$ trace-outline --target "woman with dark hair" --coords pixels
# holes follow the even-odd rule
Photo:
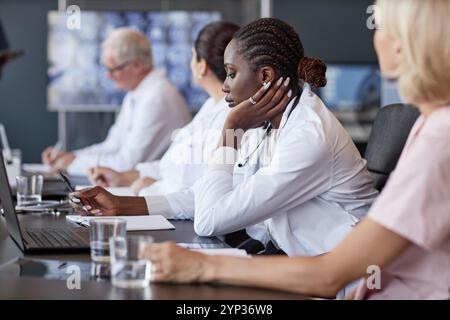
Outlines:
[[[264,221],[267,245],[290,255],[319,255],[330,251],[365,215],[377,194],[363,160],[345,129],[312,91],[310,86],[321,87],[326,84],[326,66],[321,60],[306,57],[299,37],[292,27],[278,19],[265,18],[256,21],[244,27],[237,32],[225,51],[224,61],[227,74],[222,90],[226,93],[225,99],[233,109],[227,117],[221,139],[213,163],[202,177],[194,184],[195,204],[194,226],[197,234],[204,236],[223,235]],[[244,180],[240,184],[232,186],[232,173],[243,171]],[[263,128],[256,128],[265,122]]]
[[[267,18],[258,20],[239,30],[225,49],[224,63],[227,76],[222,88],[226,95],[226,100],[233,109],[227,116],[218,148],[214,153],[211,165],[190,190],[195,198],[194,223],[196,232],[203,236],[222,235],[254,225],[259,226],[246,231],[253,237],[263,241],[269,247],[290,255],[319,255],[330,251],[365,215],[377,194],[363,160],[348,134],[335,117],[312,91],[311,86],[321,87],[326,83],[325,75],[326,67],[322,61],[305,57],[303,47],[297,33],[288,25],[280,20]],[[94,191],[85,191],[74,196],[91,201],[105,214],[132,212],[152,213],[152,202],[139,198],[123,198],[115,204],[114,211],[107,210]],[[178,208],[182,212],[186,212],[187,208]]]
[[[169,218],[193,218],[177,210],[179,206],[183,208],[193,207],[193,197],[182,190],[190,187],[201,176],[205,166],[205,160],[214,150],[229,109],[225,101],[222,86],[226,76],[223,66],[223,54],[226,47],[239,27],[233,23],[222,21],[216,21],[205,26],[199,33],[192,49],[191,69],[193,81],[207,92],[210,96],[197,113],[192,122],[177,132],[170,147],[161,160],[138,164],[135,170],[124,172],[117,172],[109,168],[91,168],[90,177],[95,184],[105,187],[132,186],[136,193],[147,196],[146,201],[151,204],[151,214],[161,214]],[[114,203],[122,201],[98,186],[97,188],[89,189],[91,194],[97,194],[105,200],[104,207],[97,207],[87,204],[84,209],[91,210],[91,214],[113,214],[127,214],[127,211],[109,211],[108,208],[114,208]],[[145,200],[143,206],[146,208]]]
[[[219,144],[208,169],[194,185],[195,203],[194,223],[196,232],[203,236],[221,235],[262,222],[269,240],[268,245],[284,252],[290,256],[318,256],[329,252],[341,241],[366,214],[377,194],[363,160],[347,132],[310,87],[324,87],[326,67],[322,60],[305,57],[301,41],[292,27],[278,19],[264,18],[249,24],[238,31],[225,50],[224,60],[227,77],[223,86],[227,101],[233,109],[227,117]],[[263,286],[266,270],[251,259],[236,259],[241,266],[236,272],[236,282],[230,272],[235,258],[209,257],[182,249],[173,244],[162,244],[148,249],[148,256],[154,265],[153,280],[182,282],[203,281],[212,279],[246,284],[242,275],[252,273],[252,284]],[[233,173],[242,170],[244,178],[240,184],[233,185]],[[213,273],[216,261],[228,273],[224,276]],[[277,283],[280,287],[284,283],[280,272]],[[266,261],[272,262],[283,257],[271,257]],[[270,287],[277,287],[271,280]]]
[[[215,281],[298,292],[314,296],[332,297],[342,288],[352,281],[362,278],[357,290],[347,298],[366,299],[439,299],[448,300],[450,296],[450,150],[448,143],[450,132],[450,80],[448,71],[450,67],[450,43],[442,40],[450,37],[450,2],[446,0],[427,1],[417,0],[377,0],[376,22],[379,27],[375,34],[374,40],[382,72],[385,76],[397,79],[402,97],[407,102],[417,106],[421,114],[411,132],[395,171],[366,218],[340,243],[328,254],[317,257],[268,257],[252,259],[220,256],[209,256],[183,249],[171,243],[148,247],[147,256],[153,261],[153,281],[202,282]],[[300,113],[302,108],[311,109],[302,102],[303,94],[300,103],[292,113],[288,123],[294,119],[296,110]],[[233,112],[228,116],[227,128],[236,128],[234,117]],[[297,149],[296,152],[314,153],[315,146],[309,145],[309,149]],[[307,189],[313,190],[317,181],[309,179]],[[225,63],[229,62],[229,48],[235,44],[231,43],[225,55]],[[299,127],[310,125],[295,118]],[[245,109],[252,106],[247,104],[236,107]],[[296,159],[291,166],[295,171]],[[281,146],[283,132],[279,136]],[[293,206],[291,200],[285,206]],[[218,202],[219,209],[225,204]],[[286,228],[280,231],[292,232]],[[276,192],[274,198],[280,197]]]

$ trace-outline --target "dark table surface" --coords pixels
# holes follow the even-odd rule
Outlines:
[[[67,279],[52,280],[47,277],[25,275],[17,263],[7,263],[21,257],[35,261],[47,261],[54,263],[62,261],[75,264],[79,261],[82,265],[94,267],[90,262],[90,254],[74,254],[28,255],[24,256],[13,240],[9,237],[3,216],[0,220],[0,266],[3,265],[2,272],[0,269],[0,299],[147,299],[162,299],[166,300],[187,299],[249,299],[254,300],[305,299],[306,297],[299,295],[268,290],[209,284],[191,285],[151,284],[149,288],[141,290],[133,289],[122,289],[112,286],[108,280],[92,277],[82,280],[80,289],[68,289]],[[200,237],[195,234],[192,221],[171,221],[175,226],[176,230],[145,231],[132,233],[151,235],[158,242],[171,240],[180,243],[203,243],[218,247],[226,247],[226,245],[217,238],[210,238]],[[19,214],[21,225],[45,226],[50,220],[54,223],[65,223],[65,215],[39,214]]]

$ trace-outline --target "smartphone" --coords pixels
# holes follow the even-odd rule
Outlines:
[[[70,180],[61,172],[63,171],[58,171],[59,174],[65,184],[69,190],[71,192],[75,192],[75,190],[71,183],[70,184]]]

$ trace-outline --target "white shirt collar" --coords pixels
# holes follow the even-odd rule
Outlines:
[[[164,77],[165,77],[165,71],[163,70],[159,70],[153,69],[145,76],[134,90],[130,91],[131,96],[136,96],[140,95],[144,93],[145,94],[147,90],[148,86],[150,86],[152,82],[155,82]]]

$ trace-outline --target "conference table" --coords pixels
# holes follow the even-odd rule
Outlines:
[[[89,252],[68,254],[25,255],[19,248],[8,234],[4,217],[0,217],[0,299],[70,299],[97,300],[111,299],[152,300],[277,300],[303,300],[308,298],[301,295],[263,289],[240,287],[221,284],[161,284],[151,283],[147,289],[124,289],[113,286],[104,271],[108,266],[91,263]],[[155,242],[172,241],[182,243],[204,245],[210,248],[225,248],[229,246],[216,237],[201,237],[195,234],[192,221],[180,221],[176,220],[170,222],[175,226],[175,230],[137,231],[131,233],[153,236]],[[21,226],[43,227],[51,220],[53,226],[58,223],[65,224],[65,213],[27,213],[18,215]],[[68,279],[70,275],[60,272],[53,273],[61,265],[78,265],[82,271],[80,287],[74,288],[68,286]],[[52,190],[65,190],[63,185],[52,184]]]

